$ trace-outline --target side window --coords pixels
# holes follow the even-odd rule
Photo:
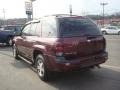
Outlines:
[[[114,27],[108,27],[108,29],[111,29],[116,30],[116,28]]]
[[[32,23],[31,26],[29,34],[30,32],[30,35],[35,36],[36,34],[37,23]]]
[[[110,29],[107,27],[105,27],[105,29]]]
[[[50,38],[57,37],[57,27],[56,20],[54,19],[46,19],[48,20],[43,20],[42,23],[42,37]]]
[[[111,27],[107,27],[107,29],[111,30]]]
[[[29,34],[30,29],[31,25],[32,24],[29,24],[25,26],[22,31],[22,35],[28,36]]]
[[[21,32],[21,26],[16,26],[14,32],[18,34],[22,33]]]
[[[36,34],[37,36],[41,36],[41,24],[40,21],[37,25],[36,30]]]
[[[113,30],[117,30],[117,28],[116,27],[112,27]]]

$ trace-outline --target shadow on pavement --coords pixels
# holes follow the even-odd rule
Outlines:
[[[12,47],[2,44],[0,44],[0,54],[11,57],[13,57],[12,52]]]
[[[53,80],[50,81],[46,83],[56,88],[59,90],[120,90],[120,72],[115,71],[105,68],[101,68],[103,69],[98,69],[100,70],[96,69],[87,71],[74,72],[62,73],[51,79]]]
[[[42,83],[48,84],[51,87],[53,87],[57,89],[58,90],[120,90],[120,71],[110,69],[102,67],[101,69],[97,69],[97,68],[89,70],[83,70],[85,69],[75,72],[71,72],[57,73],[53,73],[51,78],[49,81],[45,82]],[[35,68],[34,68],[29,64],[24,61],[14,61],[16,62],[12,63],[13,66],[19,69],[28,68],[29,68],[36,73]],[[34,79],[39,79],[39,77],[38,77]],[[41,83],[41,80],[40,81]]]
[[[16,60],[10,64],[13,64],[11,65],[19,69],[27,68],[31,66],[27,63],[26,63],[22,60],[23,61],[19,60]]]
[[[36,69],[30,64],[23,60],[19,59],[20,60],[16,60],[10,64],[16,68],[20,69],[29,68],[36,73]]]

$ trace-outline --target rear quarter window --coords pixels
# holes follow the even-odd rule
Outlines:
[[[57,24],[56,19],[46,19],[42,20],[42,37],[48,38],[52,38],[57,37]]]

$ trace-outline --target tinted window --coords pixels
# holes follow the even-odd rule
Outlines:
[[[54,19],[46,19],[48,20],[43,20],[42,23],[42,37],[57,37],[57,29],[56,20]]]
[[[21,30],[21,26],[16,26],[15,29],[15,31],[20,31]]]
[[[70,18],[63,18],[59,20],[60,23],[59,24],[62,36],[67,37],[75,36],[90,35],[102,35],[100,31],[96,25],[97,24],[94,24],[91,20],[83,18],[84,19]]]
[[[118,28],[114,27],[108,27],[108,29],[112,29],[116,30]]]

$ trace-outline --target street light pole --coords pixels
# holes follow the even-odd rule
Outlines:
[[[33,19],[33,2],[37,0],[30,0],[32,5],[32,21]]]
[[[105,13],[104,14],[105,10],[105,5],[109,4],[107,3],[100,3],[101,7],[102,5],[103,11],[103,28],[104,26],[104,25]]]

